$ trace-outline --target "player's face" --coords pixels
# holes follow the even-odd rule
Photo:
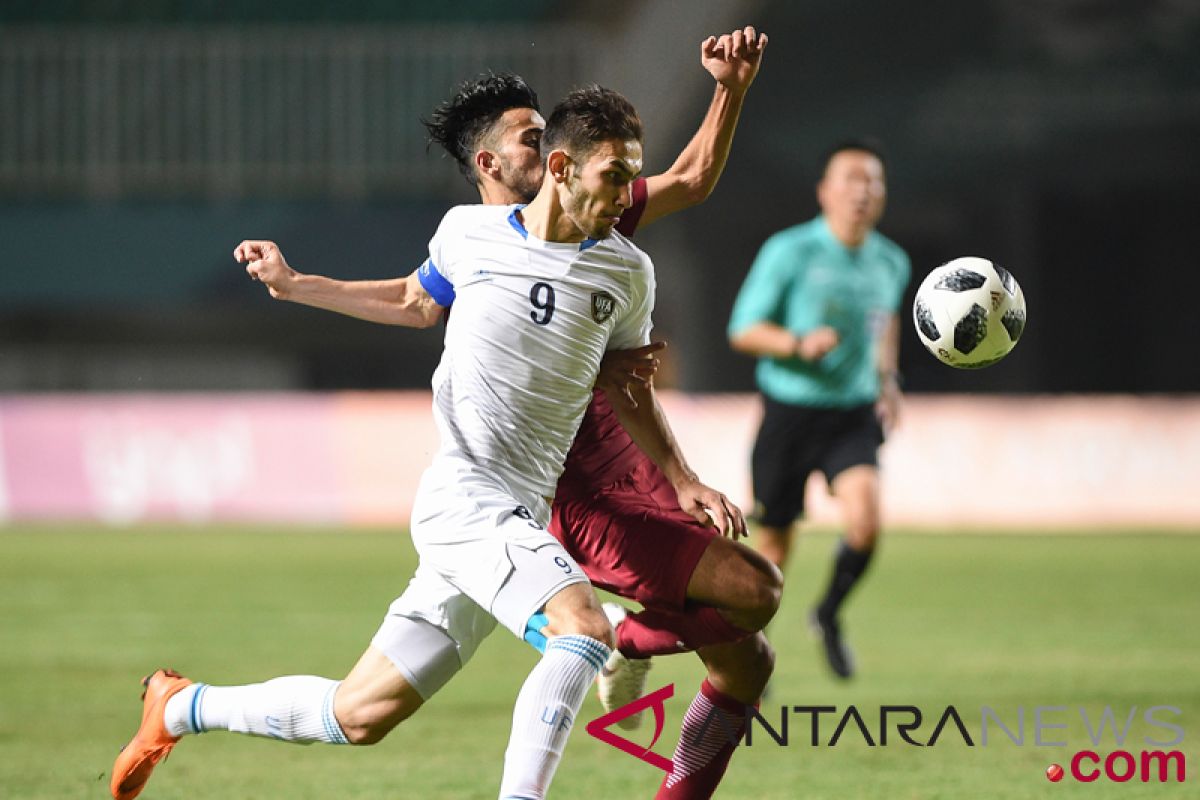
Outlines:
[[[588,238],[603,239],[611,234],[621,215],[631,204],[631,185],[642,169],[642,144],[636,140],[608,140],[597,144],[582,162],[572,161],[569,166],[564,209],[579,228]]]
[[[501,168],[501,183],[522,202],[529,202],[536,194],[542,182],[544,167],[539,148],[545,122],[540,113],[531,108],[514,108],[506,111],[496,123],[499,132],[497,152]]]
[[[883,165],[877,157],[865,151],[849,150],[837,153],[830,161],[818,188],[818,199],[823,212],[836,228],[849,228],[864,230],[874,227],[882,215],[886,198],[886,186]]]

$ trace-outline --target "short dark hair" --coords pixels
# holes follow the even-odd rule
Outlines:
[[[878,139],[868,136],[842,139],[825,151],[819,164],[819,175],[822,179],[827,172],[830,162],[840,153],[849,151],[866,152],[877,158],[884,167],[886,173],[887,163],[884,147]]]
[[[438,105],[428,117],[420,119],[428,134],[428,145],[439,144],[457,163],[460,170],[473,186],[477,182],[473,157],[482,139],[505,112],[514,108],[539,109],[538,96],[522,77],[511,73],[497,73],[488,72],[460,84],[451,98]]]
[[[552,150],[561,149],[575,155],[588,154],[599,142],[615,139],[624,140],[635,139],[641,142],[643,135],[642,123],[632,104],[618,92],[594,85],[573,90],[556,105],[549,118],[541,139],[541,151],[543,158]]]

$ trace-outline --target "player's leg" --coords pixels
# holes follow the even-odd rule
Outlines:
[[[567,552],[543,527],[549,516],[549,506],[539,498],[514,499],[491,475],[476,475],[473,466],[446,459],[426,472],[413,512],[412,536],[424,563],[486,615],[491,625],[497,622],[544,653],[528,675],[517,697],[501,783],[501,798],[542,798],[548,790],[584,696],[611,650],[612,632],[585,574]],[[459,642],[483,621],[463,610],[447,616],[447,628]]]
[[[343,745],[351,742],[335,716],[334,703],[341,682],[312,675],[286,676],[255,684],[240,686],[214,686],[193,682],[170,671],[158,670],[146,679],[142,722],[135,736],[122,750],[113,766],[110,788],[114,799],[129,800],[140,794],[155,767],[184,735],[223,730],[306,744],[317,742]],[[406,687],[401,679],[390,688],[400,703],[416,701],[405,709],[405,717],[419,707],[421,698]],[[360,680],[363,671],[356,667]]]
[[[373,639],[371,645],[341,684],[335,697],[334,708],[337,721],[352,744],[375,744],[414,713],[462,668],[463,651],[468,659],[474,648],[464,648],[440,627],[421,617],[389,613]],[[402,602],[411,597],[409,591],[392,608],[403,611]]]
[[[621,613],[615,626],[618,647],[601,672],[599,696],[606,711],[621,707],[642,695],[652,656],[692,651],[721,653],[723,647],[733,647],[732,655],[717,678],[718,684],[739,697],[752,695],[755,701],[770,674],[762,675],[762,661],[749,658],[756,633],[762,630],[777,611],[782,591],[782,579],[778,569],[759,554],[742,545],[717,536],[711,539],[687,581],[686,600],[680,611],[663,606],[664,597],[654,597],[652,581],[646,585],[651,591],[642,593],[642,603],[652,603],[637,613]],[[626,716],[617,724],[632,730],[640,726],[644,714]],[[677,552],[670,547],[671,536],[662,536],[664,558],[673,562]],[[724,766],[715,775],[713,786],[724,770]],[[747,657],[740,662],[737,657],[739,653]]]
[[[514,705],[512,730],[505,756],[501,798],[542,798],[550,785],[583,699],[612,648],[612,632],[587,577],[566,550],[542,527],[550,512],[545,502],[530,497],[524,505],[481,481],[474,485],[468,502],[442,502],[425,517],[414,509],[414,537],[423,558],[430,557],[440,573],[513,634],[544,652],[525,680]],[[453,526],[454,537],[445,536],[446,526]],[[463,481],[448,484],[452,494]]]
[[[455,674],[494,625],[482,610],[434,571],[421,564],[403,595],[393,602],[365,652],[341,682],[307,675],[277,678],[265,683],[230,687],[198,686],[190,703],[184,691],[167,705],[168,728],[185,734],[224,730],[304,743],[319,741],[364,745],[380,742],[394,727],[414,713]],[[466,628],[460,620],[484,616],[487,624]],[[450,631],[446,616],[454,615],[460,627]]]
[[[794,525],[790,523],[780,526],[771,526],[760,523],[755,533],[756,550],[782,571],[786,569],[791,553],[794,536]]]
[[[711,797],[724,774],[734,750],[744,730],[748,707],[757,706],[773,670],[774,653],[762,632],[736,642],[707,647],[698,651],[709,672],[685,715],[680,737],[672,760],[674,769],[664,779],[656,796],[660,800],[694,800]]]
[[[610,648],[613,644],[613,633],[594,591],[589,583],[580,582],[568,585],[554,595],[544,606],[546,623],[543,629],[547,637],[581,636],[600,641]]]
[[[552,530],[597,586],[641,603],[646,609],[636,613],[624,612],[617,630],[617,648],[631,659],[690,650],[743,638],[763,628],[777,610],[782,587],[781,575],[771,563],[747,546],[722,538],[715,530],[701,526],[679,509],[675,492],[661,472],[648,461],[617,485],[583,500],[571,499],[556,503]]]
[[[261,683],[237,686],[215,686],[193,682],[161,669],[147,679],[141,727],[114,764],[111,786],[113,796],[125,800],[138,796],[154,768],[184,735],[223,730],[299,743],[373,744],[414,712],[462,667],[461,659],[473,653],[478,641],[455,642],[446,632],[418,615],[422,602],[437,610],[452,607],[457,603],[473,606],[469,598],[459,596],[452,586],[440,584],[436,575],[420,568],[408,590],[393,605],[365,653],[342,682],[311,675],[284,676]],[[478,611],[488,624],[474,626],[479,639],[495,624],[484,612]]]
[[[556,510],[557,533],[600,585],[648,606],[639,613],[622,612],[616,634],[629,652],[614,652],[601,674],[600,695],[606,710],[623,705],[642,695],[649,658],[626,658],[698,649],[710,670],[692,705],[675,756],[676,770],[662,783],[660,798],[710,797],[725,771],[744,722],[746,705],[756,703],[770,675],[774,657],[764,636],[752,634],[766,624],[777,609],[782,582],[778,570],[762,556],[699,525],[677,509],[673,490],[657,470],[640,470],[623,483],[582,503],[563,503]],[[636,726],[641,715],[626,716],[619,724],[628,729]],[[718,724],[708,725],[710,715],[717,715]]]
[[[844,602],[863,576],[872,560],[879,531],[879,482],[877,469],[871,466],[860,465],[841,472],[834,481],[834,491],[842,511],[846,534],[837,545],[827,586],[824,594],[810,615],[810,623],[821,640],[830,667],[837,677],[848,678],[854,674],[854,660],[843,636],[840,615]]]
[[[647,608],[627,616],[617,630],[617,647],[626,658],[642,658],[701,649],[711,645],[736,642],[764,629],[777,612],[784,583],[781,572],[768,559],[739,542],[729,540],[699,526],[681,513],[665,512],[623,519],[630,541],[622,554],[626,565],[630,565],[636,581],[635,594],[630,594],[631,587],[618,587],[618,595],[631,596]],[[608,494],[606,500],[616,504],[621,499]],[[653,486],[642,486],[643,491],[653,495]],[[667,564],[667,575],[655,566]],[[683,582],[683,598],[679,599],[679,582]]]
[[[760,632],[739,641],[706,647],[696,651],[708,670],[708,680],[715,690],[745,706],[758,704],[773,672],[775,655],[765,636]]]
[[[661,583],[653,580],[653,573],[647,571],[643,584],[634,597],[646,607],[642,611],[627,614],[617,629],[617,646],[623,655],[632,659],[692,651],[712,645],[737,641],[763,629],[778,609],[782,591],[782,576],[778,569],[761,555],[741,544],[718,536],[711,536],[690,573],[685,558],[680,558],[680,550],[687,548],[686,537],[696,534],[692,531],[681,531],[678,527],[689,523],[661,519],[641,533],[646,542],[657,542],[658,558],[677,565],[677,576],[686,582],[683,603],[678,602],[671,590],[656,592]]]
[[[880,485],[878,469],[870,465],[858,465],[842,472],[834,479],[833,490],[843,517],[844,537],[839,546],[834,569],[826,594],[818,607],[824,616],[835,616],[849,593],[861,578],[871,560],[880,532]]]
[[[512,732],[506,754],[500,797],[527,800],[545,797],[586,694],[611,651],[613,640],[611,629],[591,586],[585,582],[576,582],[562,587],[545,604],[540,613],[533,614],[528,625],[545,636],[543,656],[524,682],[514,707]],[[556,543],[557,559],[565,561],[566,552]],[[525,637],[540,644],[536,634]]]
[[[679,638],[697,641],[694,625],[705,622],[712,641],[696,648],[709,673],[689,706],[673,758],[674,770],[664,778],[657,795],[660,800],[711,798],[725,772],[744,727],[747,707],[758,704],[773,671],[774,653],[761,631],[777,611],[783,581],[778,569],[758,553],[725,538],[712,538],[688,580],[686,609],[673,624],[682,630]]]
[[[782,573],[770,560],[740,543],[717,536],[711,540],[688,582],[686,599],[715,608],[730,625],[748,632],[760,632],[771,621],[779,607],[783,585]]]
[[[642,696],[651,656],[688,651],[743,639],[764,627],[778,607],[782,583],[778,570],[752,549],[723,538],[712,529],[702,527],[679,509],[673,489],[657,469],[640,469],[620,485],[581,502],[562,502],[555,509],[556,532],[596,584],[646,606],[635,613],[615,604],[604,604],[616,631],[619,649],[610,656],[600,675],[599,694],[602,705],[609,711]],[[625,716],[618,724],[629,730],[640,726],[643,714]]]
[[[339,744],[373,744],[420,707],[424,700],[388,658],[371,645],[343,681],[308,675],[279,677],[260,683],[236,686],[194,685],[172,697],[164,709],[165,726],[172,735],[179,736],[222,730],[305,744],[320,742]]]
[[[662,514],[648,516],[645,524],[630,528],[636,542],[650,547],[644,552],[635,548],[637,572],[644,573],[647,559],[661,559],[664,553],[669,554],[674,573],[686,581],[684,601],[689,608],[698,604],[716,609],[724,620],[746,634],[762,630],[777,610],[782,587],[782,574],[767,558],[744,544],[723,538],[713,530],[696,525],[689,515],[679,513],[677,493],[661,471],[649,463],[635,474],[629,492],[622,487],[604,496],[631,506],[635,495],[648,496],[659,506]],[[643,587],[640,602],[649,607],[678,608],[675,585],[655,582]],[[688,649],[735,640],[738,636],[722,635],[710,642],[696,642]],[[703,546],[698,558],[694,551],[702,542]]]
[[[420,708],[425,700],[387,656],[372,646],[362,656],[338,688],[334,701],[334,715],[340,727],[351,744],[361,745],[378,743],[388,733]]]

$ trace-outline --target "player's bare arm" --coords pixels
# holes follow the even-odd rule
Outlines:
[[[246,270],[250,277],[265,284],[273,298],[324,309],[372,322],[418,328],[430,327],[441,319],[443,310],[422,287],[415,272],[404,278],[373,281],[344,281],[298,272],[288,265],[277,245],[273,242],[248,240],[241,243],[234,251],[234,259],[246,265]]]
[[[710,36],[701,43],[701,63],[716,81],[713,98],[705,117],[695,135],[666,172],[647,178],[647,200],[640,224],[648,224],[662,217],[704,201],[715,187],[726,163],[746,93],[757,74],[768,39],[751,25],[721,36]]]
[[[730,339],[731,346],[739,352],[756,357],[795,358],[809,362],[817,362],[835,348],[839,342],[837,330],[829,326],[821,326],[801,334],[797,334],[777,324],[769,322],[760,322],[746,328]]]
[[[415,272],[404,278],[371,281],[367,280],[344,281],[313,274],[299,273],[289,265],[276,244],[268,241],[245,241],[234,250],[234,258],[245,265],[250,277],[265,284],[272,297],[328,310],[370,322],[419,328],[429,327],[441,319],[444,309],[436,304],[421,285]],[[627,388],[632,383],[645,383],[654,375],[660,363],[654,354],[666,347],[666,342],[656,342],[633,350],[610,351],[603,359],[596,386],[619,394],[630,403],[635,402]]]
[[[722,493],[702,483],[685,460],[656,396],[652,382],[645,384],[631,384],[626,388],[633,395],[632,404],[609,392],[609,399],[622,425],[641,450],[659,467],[675,489],[682,509],[702,524],[715,526],[725,535],[737,539],[747,535],[745,519],[740,509]]]
[[[877,362],[880,380],[880,395],[876,405],[876,411],[885,433],[890,433],[899,420],[902,395],[899,378],[898,359],[900,326],[898,314],[891,314],[883,329],[878,346]]]

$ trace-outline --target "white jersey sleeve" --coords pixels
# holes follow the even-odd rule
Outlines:
[[[456,278],[460,278],[461,267],[464,260],[464,236],[482,221],[492,219],[495,215],[495,207],[481,206],[458,206],[449,210],[443,218],[429,244],[429,256],[418,270],[418,280],[438,305],[448,307],[454,302]]]

